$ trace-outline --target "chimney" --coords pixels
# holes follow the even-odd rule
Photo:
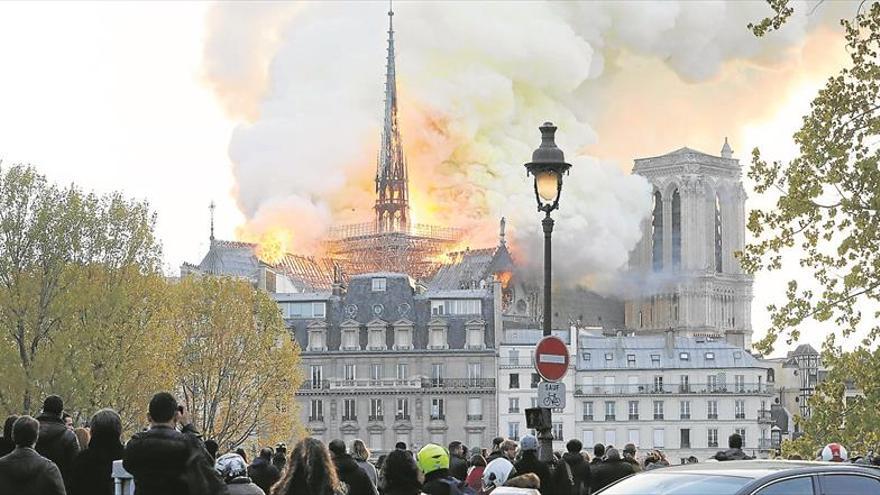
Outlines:
[[[331,287],[331,294],[334,296],[343,296],[345,292],[345,287],[340,267],[334,263],[333,268],[332,280]]]
[[[671,354],[674,352],[675,346],[675,329],[670,328],[665,331],[665,347],[668,353]]]

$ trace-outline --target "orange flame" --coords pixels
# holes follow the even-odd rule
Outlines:
[[[274,265],[281,261],[283,257],[287,252],[287,246],[289,246],[292,235],[291,231],[281,228],[273,228],[263,234],[260,238],[257,246],[256,253],[259,259],[267,264]]]

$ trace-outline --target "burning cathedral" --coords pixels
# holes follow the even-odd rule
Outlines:
[[[399,127],[392,11],[389,16],[382,133],[375,180],[374,217],[371,222],[333,227],[325,243],[324,255],[316,257],[285,253],[271,263],[260,258],[257,244],[214,239],[212,222],[209,250],[200,263],[181,265],[181,276],[238,276],[269,292],[276,299],[292,337],[299,343],[305,379],[297,393],[303,423],[320,439],[364,439],[375,453],[387,452],[400,440],[412,446],[459,440],[470,446],[486,446],[496,435],[519,435],[519,375],[524,372],[524,393],[537,386],[528,358],[518,359],[519,347],[531,347],[540,338],[541,286],[519,266],[506,245],[504,219],[500,219],[497,245],[462,250],[464,232],[451,227],[414,224],[410,210],[408,168]],[[634,172],[647,178],[656,187],[654,214],[643,224],[643,239],[631,256],[630,269],[656,289],[632,293],[625,301],[602,297],[584,288],[558,289],[553,296],[552,326],[565,337],[577,356],[580,337],[673,330],[683,335],[735,339],[738,346],[748,345],[751,279],[742,273],[733,254],[744,242],[744,199],[738,163],[726,145],[720,158],[687,149],[636,162]],[[575,430],[573,408],[567,421],[566,431]]]

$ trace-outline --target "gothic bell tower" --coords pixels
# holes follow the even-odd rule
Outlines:
[[[745,247],[745,191],[742,184],[742,171],[738,160],[732,157],[732,150],[726,138],[719,157],[685,147],[661,156],[635,160],[633,172],[646,178],[653,186],[653,206],[651,215],[642,225],[642,238],[630,257],[630,269],[637,286],[636,293],[626,302],[626,327],[638,331],[675,329],[685,335],[719,337],[741,347],[748,347],[751,342],[751,317],[752,277],[744,273],[735,254]]]

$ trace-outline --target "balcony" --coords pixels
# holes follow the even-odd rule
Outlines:
[[[467,420],[470,421],[482,421],[483,419],[483,415],[481,414],[468,414],[467,416]]]
[[[647,383],[645,384],[596,385],[578,385],[575,389],[575,396],[602,396],[613,395],[617,396],[672,395],[693,395],[697,394],[726,395],[771,395],[774,390],[773,384],[758,383],[729,386],[705,383],[699,384],[690,383],[686,385],[678,384],[659,384]]]
[[[582,418],[583,418],[582,420],[586,422],[591,421],[593,421],[593,415],[591,414],[584,414]]]
[[[629,414],[629,420],[632,421],[638,421],[639,419],[639,414]]]
[[[323,422],[324,420],[323,415],[310,415],[308,419],[309,422]]]
[[[516,408],[509,408],[508,413],[520,413],[520,409],[518,407]]]
[[[655,421],[656,420],[663,420],[664,418],[664,414],[662,413],[654,413],[653,417]]]
[[[615,421],[615,415],[610,415],[606,414],[605,417],[605,421]]]
[[[431,379],[421,379],[421,388],[495,388],[495,378],[431,378]]]
[[[707,415],[707,419],[712,420],[717,420],[718,418],[718,414],[716,413],[708,413]]]
[[[378,415],[371,415],[368,417],[368,421],[373,422],[383,422],[384,420],[384,415],[380,414],[376,414]]]
[[[757,419],[759,423],[769,424],[773,422],[772,418],[771,411],[766,409],[759,409],[758,412]]]
[[[345,422],[357,422],[357,416],[355,415],[343,415],[342,417],[342,421]]]
[[[441,414],[431,414],[430,417],[431,420],[437,420],[441,421],[445,420],[445,414],[439,413]]]
[[[735,419],[745,419],[745,413],[735,413]]]
[[[326,380],[328,384],[325,389],[333,390],[338,389],[378,388],[385,389],[413,389],[422,387],[422,381],[419,379],[353,379],[349,380],[343,379]]]
[[[300,390],[305,391],[316,391],[325,390],[329,389],[330,385],[330,380],[314,380],[312,381],[305,381],[300,385]]]
[[[681,414],[680,417],[681,420],[689,420],[691,419],[691,415],[688,413],[684,413],[686,414]]]

